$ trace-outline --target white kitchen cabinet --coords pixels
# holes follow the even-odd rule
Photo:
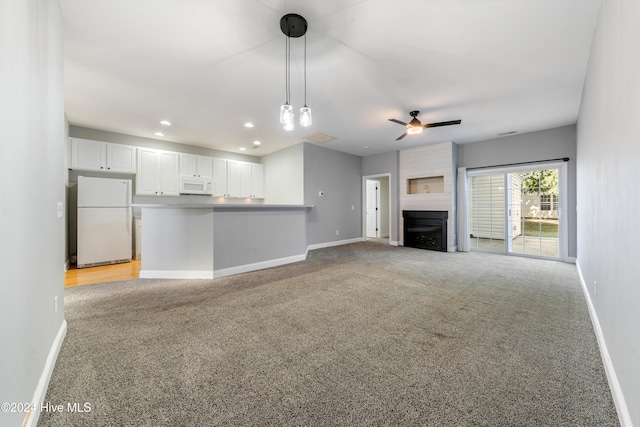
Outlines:
[[[213,159],[210,157],[187,154],[180,154],[180,175],[190,175],[196,177],[209,178],[213,178]]]
[[[264,165],[260,164],[251,164],[251,198],[264,199]]]
[[[136,164],[135,159],[136,147],[131,146],[77,138],[70,138],[71,144],[71,151],[70,168],[73,169],[123,173],[136,174]]]
[[[249,163],[229,160],[227,163],[227,191],[229,197],[246,198],[251,197],[251,164]]]
[[[213,158],[213,190],[212,195],[215,197],[222,197],[227,196],[227,160]]]
[[[236,198],[264,198],[264,165],[232,160],[213,159],[213,188],[214,186],[213,196],[235,197]]]
[[[180,158],[179,153],[162,151],[144,148],[138,149],[138,172],[136,178],[136,194],[141,195],[164,196],[179,196]]]

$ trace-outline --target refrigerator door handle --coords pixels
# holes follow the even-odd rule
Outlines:
[[[132,222],[133,220],[132,215],[132,211],[130,207],[127,212],[127,232],[130,236],[132,233]]]

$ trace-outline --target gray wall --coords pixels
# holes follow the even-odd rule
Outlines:
[[[640,116],[640,33],[638,23],[640,12],[637,0],[608,0],[602,2],[599,19],[594,35],[577,128],[578,264],[595,310],[613,368],[628,408],[626,424],[640,426],[640,275],[638,271],[640,232],[638,217],[640,210],[640,199],[638,187],[638,170],[640,159],[640,146],[637,123]]]
[[[307,236],[309,245],[327,243],[358,238],[362,238],[362,226],[361,213],[362,205],[360,163],[360,157],[328,149],[308,143],[304,143],[304,203],[316,206],[308,213]],[[320,191],[324,191],[324,196],[319,196]]]
[[[398,203],[399,199],[398,192],[399,186],[398,182],[399,172],[399,151],[394,151],[365,157],[361,158],[361,172],[362,176],[370,176],[375,175],[390,174],[389,181],[389,189],[391,196],[391,202],[390,211],[391,217],[390,234],[389,238],[391,242],[397,242],[400,240],[398,227],[399,207]]]
[[[576,181],[576,129],[573,125],[558,128],[484,141],[458,145],[458,166],[467,168],[487,166],[569,157],[570,159],[567,166],[567,181],[568,198],[567,202],[568,216],[568,257],[576,257],[577,250]]]
[[[57,334],[64,326],[63,309],[64,217],[57,217],[57,203],[65,200],[65,146],[62,49],[62,14],[57,1],[23,0],[0,3],[0,13],[2,17],[0,79],[0,265],[3,277],[0,283],[0,323],[2,327],[0,358],[0,402],[33,402],[39,381],[45,372],[46,361]],[[0,426],[21,426],[27,414],[0,411]],[[54,316],[54,300],[57,296],[58,312]]]

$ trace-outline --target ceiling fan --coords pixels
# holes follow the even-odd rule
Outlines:
[[[457,120],[442,122],[433,123],[422,125],[420,121],[417,118],[420,112],[418,111],[412,111],[409,113],[412,119],[408,124],[399,120],[393,119],[388,119],[388,120],[402,125],[407,128],[406,132],[396,139],[396,141],[401,139],[408,135],[412,135],[422,133],[423,129],[434,127],[446,126],[451,125],[457,125],[461,123],[461,120]]]

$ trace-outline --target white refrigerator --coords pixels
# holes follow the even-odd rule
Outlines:
[[[112,264],[131,261],[132,253],[132,183],[130,179],[118,179],[86,177],[78,176],[78,185],[77,246],[77,268],[108,264]]]

